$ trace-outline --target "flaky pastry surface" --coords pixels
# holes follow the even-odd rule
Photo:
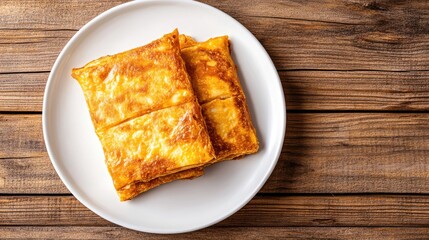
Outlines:
[[[208,164],[214,157],[214,151],[208,135],[205,123],[202,116],[201,109],[193,92],[192,86],[180,53],[179,36],[177,30],[144,46],[110,56],[102,57],[87,64],[81,68],[72,69],[72,75],[79,83],[83,91],[96,132],[102,144],[107,168],[112,178],[114,186],[121,200],[128,200],[145,191],[164,183],[179,179],[193,178],[202,175],[203,171],[199,167]]]
[[[153,179],[173,173],[204,165],[214,158],[213,148],[206,130],[199,105],[195,102],[191,102],[176,106],[170,107],[146,114],[115,126],[99,134],[100,139],[104,150],[107,166],[113,181],[114,185],[117,190],[129,184],[139,181],[147,182]]]
[[[87,64],[81,68],[72,69],[72,75],[79,83],[84,93],[96,132],[115,125],[128,119],[163,108],[177,105],[191,101],[195,98],[180,52],[177,30],[147,45],[114,55],[102,57]]]
[[[216,155],[216,157],[212,162],[216,162],[229,159],[233,159],[251,153],[257,152],[259,148],[259,142],[249,112],[245,96],[240,83],[237,72],[237,68],[230,54],[230,48],[229,41],[227,36],[216,37],[200,43],[185,35],[181,35],[180,40],[182,51],[182,56],[186,64],[195,93],[203,109],[203,114]]]

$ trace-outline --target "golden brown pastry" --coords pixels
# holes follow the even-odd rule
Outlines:
[[[195,169],[190,169],[175,173],[154,179],[148,182],[138,182],[127,185],[117,191],[121,201],[129,200],[135,197],[139,194],[147,191],[160,185],[171,182],[175,180],[184,179],[192,179],[203,175],[204,173],[203,168],[193,168]]]
[[[118,190],[129,184],[140,182],[147,182],[159,177],[192,168],[198,167],[204,165],[214,158],[214,154],[210,140],[206,130],[199,105],[195,102],[190,102],[184,104],[163,109],[134,118],[109,129],[103,132],[99,133],[100,140],[102,144],[108,169],[112,177],[115,188]]]
[[[190,36],[180,36],[182,52],[182,56],[185,62],[196,95],[203,110],[203,114],[216,155],[216,159],[211,162],[217,162],[223,160],[236,158],[246,154],[257,152],[259,147],[259,143],[248,110],[244,93],[241,87],[236,67],[230,54],[229,41],[227,36],[223,36],[210,39],[205,42],[199,43],[195,42]]]
[[[199,43],[192,38],[192,37],[182,34],[179,35],[179,40],[180,46],[182,49],[185,48],[193,46]]]
[[[203,113],[212,143],[216,153],[216,158],[214,162],[226,159],[232,159],[258,151],[259,144],[250,117],[244,98],[240,96],[236,96],[223,99],[215,99],[202,105]]]
[[[127,200],[136,196],[140,193],[162,184],[178,179],[192,178],[204,174],[199,167],[208,164],[214,157],[214,151],[202,116],[201,109],[193,92],[191,83],[180,54],[179,37],[176,30],[147,45],[114,55],[100,58],[91,62],[80,68],[73,69],[72,76],[77,79],[83,91],[95,129],[103,147],[107,167],[119,196],[121,200]]]
[[[147,45],[114,55],[102,57],[87,64],[83,68],[72,69],[72,75],[80,84],[85,96],[86,100],[96,131],[113,126],[126,120],[156,110],[192,101],[195,97],[180,53],[177,29],[175,31]]]
[[[194,44],[186,48],[182,48],[182,56],[184,60],[196,95],[200,104],[203,104],[212,100],[217,99],[240,95],[244,96],[237,73],[236,67],[231,57],[230,53],[228,37],[227,36],[223,36],[210,39],[205,42]],[[188,40],[190,37],[186,36]]]

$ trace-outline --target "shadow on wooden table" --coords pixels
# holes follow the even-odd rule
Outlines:
[[[286,118],[287,116],[286,131],[283,147],[277,165],[269,179],[261,191],[261,193],[275,193],[279,194],[294,193],[300,190],[296,188],[294,183],[300,179],[302,175],[311,170],[306,165],[304,160],[307,157],[305,143],[306,139],[302,130],[306,129],[301,125],[305,124],[306,114],[296,113],[292,111],[287,111]],[[301,101],[298,86],[290,86],[293,84],[286,82],[287,75],[282,72],[281,77],[282,86],[285,91],[286,107],[288,110],[288,104],[291,100],[289,96],[293,96],[293,100],[294,110],[299,109]],[[286,91],[296,91],[293,95],[288,95]]]

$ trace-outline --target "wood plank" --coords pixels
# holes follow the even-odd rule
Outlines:
[[[0,193],[41,193],[50,194],[54,193],[59,194],[70,193],[68,190],[59,178],[52,165],[46,152],[40,157],[9,158],[0,158]]]
[[[233,228],[229,227],[213,228],[213,227],[189,233],[175,234],[173,238],[178,240],[199,239],[251,239],[327,239],[333,240],[338,239],[352,240],[359,239],[385,239],[406,240],[427,239],[429,234],[429,228],[337,228],[339,227],[332,228],[326,227],[322,228],[312,227],[277,228],[257,227]],[[0,228],[0,234],[6,239],[105,239],[136,239],[159,240],[167,240],[173,237],[170,235],[163,235],[138,232],[119,227],[35,227],[37,226],[21,227],[17,226],[15,227],[6,227]]]
[[[292,1],[278,1],[274,3],[258,3],[252,4],[236,1],[210,1],[213,6],[221,8],[244,24],[262,43],[270,54],[279,70],[313,69],[324,70],[372,70],[395,71],[429,70],[429,32],[426,24],[429,19],[429,12],[420,10],[428,6],[425,1],[385,1],[375,4],[370,1],[317,1],[305,4]],[[5,53],[0,56],[0,72],[20,72],[49,71],[57,55],[72,34],[90,19],[108,8],[121,2],[80,2],[58,1],[52,5],[48,0],[38,4],[27,1],[5,1],[0,8],[0,14],[7,12],[0,26],[0,35],[4,36],[0,45],[0,51]],[[255,5],[270,6],[265,10],[249,10]],[[270,14],[266,13],[272,8],[278,9]],[[86,4],[90,5],[83,11],[81,7]],[[36,56],[38,61],[31,61]],[[31,10],[33,14],[25,14]]]
[[[328,227],[370,227],[391,226],[402,227],[406,226],[413,227],[429,227],[429,196],[395,195],[345,195],[341,196],[327,195],[323,196],[257,196],[237,213],[216,225],[224,227],[309,227],[313,226]],[[80,203],[72,196],[0,196],[0,226],[21,225],[56,226],[60,225],[75,226],[113,226],[115,225],[99,217]]]
[[[366,0],[314,0],[310,2],[305,1],[283,0],[260,1],[256,0],[249,0],[246,4],[236,1],[203,0],[202,2],[212,5],[234,16],[265,17],[280,18],[332,23],[351,25],[374,25],[385,19],[392,19],[396,16],[411,15],[406,9],[417,9],[414,16],[416,19],[419,14],[419,19],[423,22],[429,18],[428,14],[424,9],[428,7],[428,3],[424,0],[398,1],[380,0],[376,1]],[[386,27],[395,27],[392,23],[386,22]],[[408,22],[402,22],[401,26],[407,26]]]
[[[245,3],[231,0],[224,1],[210,0],[202,0],[201,2],[211,5],[232,15],[237,16],[262,17],[282,18],[344,24],[355,25],[363,24],[368,25],[373,25],[386,18],[390,18],[394,20],[395,16],[411,16],[417,19],[417,15],[422,15],[418,18],[423,22],[429,18],[428,13],[422,9],[428,8],[428,3],[424,0],[400,1],[394,1],[382,0],[375,2],[368,0],[314,0],[308,3],[288,0],[276,0],[266,1],[250,0]],[[20,1],[14,0],[3,0],[0,5],[0,14],[2,17],[2,24],[4,28],[29,28],[58,29],[62,28],[69,29],[75,29],[79,28],[100,13],[123,2],[128,2],[125,0],[116,0],[114,1],[102,0],[94,2],[89,0],[71,1],[61,0],[54,2],[47,0],[24,0]],[[392,22],[386,22],[386,27],[390,27],[395,24]],[[408,22],[402,21],[401,27],[407,26]],[[415,29],[415,31],[423,29]],[[66,12],[70,14],[63,14]],[[401,29],[404,31],[408,29]]]
[[[272,175],[261,191],[263,193],[354,193],[371,192],[414,193],[429,193],[428,179],[429,175],[429,129],[429,114],[425,113],[410,114],[406,113],[391,114],[387,113],[288,113],[288,117],[286,138],[280,159]],[[0,135],[0,175],[2,179],[0,193],[68,193],[54,172],[45,151],[42,135],[40,115],[0,115],[0,132],[5,133]]]
[[[48,30],[67,29],[77,30],[89,21],[99,14],[126,1],[127,0],[106,0],[92,1],[88,0],[72,1],[61,0],[57,1],[43,0],[2,0],[0,3],[0,12],[1,20],[0,29],[44,29]]]
[[[0,74],[0,111],[42,111],[42,107],[44,91],[45,86],[48,76],[48,72],[40,73],[25,73],[27,74],[20,73],[4,74]]]
[[[360,110],[407,111],[425,111],[429,110],[429,83],[428,79],[429,71],[402,72],[358,71],[346,72],[348,71],[288,71],[280,73],[286,100],[286,105],[288,110],[344,110],[351,111]]]
[[[146,239],[150,240],[159,239],[171,239],[173,235],[163,235],[138,232],[119,227],[5,227],[0,229],[0,234],[7,239],[12,239],[16,238],[21,239],[25,239],[29,238],[34,239]],[[191,233],[179,234],[174,235],[174,239],[230,239],[284,239],[286,235],[286,229],[282,228],[210,228],[200,231],[196,231]]]
[[[375,192],[410,193],[429,193],[429,187],[427,181],[429,174],[429,132],[427,127],[429,123],[429,115],[424,113],[420,114],[361,113],[318,113],[298,114],[288,114],[286,138],[280,160],[283,164],[276,171],[283,171],[283,184],[279,185],[274,182],[270,182],[271,186],[276,186],[275,191],[301,193],[352,193]]]
[[[301,228],[293,228],[209,228],[189,233],[175,234],[174,239],[252,239],[354,239],[393,239],[398,240],[415,239],[427,239],[429,235],[429,228],[317,228],[313,227]],[[7,239],[24,239],[28,238],[35,239],[124,239],[133,239],[142,238],[150,240],[166,239],[171,239],[172,235],[161,235],[138,232],[118,227],[5,227],[0,229],[0,233]]]
[[[85,24],[93,18],[105,11],[126,1],[109,1],[105,0],[101,1],[51,1],[47,0],[35,1],[30,0],[22,1],[6,0],[0,2],[0,14],[1,18],[0,29],[0,50],[3,54],[0,58],[0,72],[32,72],[49,71],[58,55],[60,51],[69,39]]]
[[[0,22],[0,34],[1,38],[0,43],[0,52],[4,53],[0,57],[0,73],[40,72],[44,71],[48,71],[52,68],[53,64],[61,50],[69,40],[76,32],[75,30],[41,30],[31,29],[19,30],[13,29],[1,30],[2,25]]]
[[[243,3],[236,1],[219,1],[211,0],[207,2],[212,4],[239,20],[244,25],[260,40],[272,57],[278,69],[283,70],[306,69],[333,70],[383,70],[390,71],[427,70],[428,65],[420,60],[426,59],[427,49],[429,12],[425,10],[429,8],[428,2],[419,0],[409,1],[393,1],[383,0],[379,1],[365,0],[319,0],[308,2],[288,0],[268,1],[255,1]]]
[[[0,226],[9,225],[63,225],[96,226],[113,226],[115,225],[101,218],[81,204],[72,196],[0,196]],[[278,197],[263,197],[257,196],[245,207],[232,217],[218,224],[220,226],[285,226],[287,218],[284,210],[286,198]]]
[[[0,114],[0,129],[2,134],[0,136],[0,158],[1,160],[9,158],[21,158],[46,156],[45,152],[46,152],[43,136],[41,114],[34,115],[18,114],[16,115]]]
[[[429,90],[428,77],[429,71],[400,72],[362,71],[279,71],[286,99],[287,110],[346,110],[350,111],[357,110],[414,111],[429,111]],[[49,72],[42,73],[0,74],[0,111],[42,111],[43,92]]]

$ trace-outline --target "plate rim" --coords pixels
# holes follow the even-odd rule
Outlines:
[[[168,0],[164,1],[152,0],[141,0],[124,3],[111,8],[103,12],[88,22],[73,35],[63,48],[53,64],[45,86],[42,109],[42,125],[44,142],[46,147],[49,158],[57,174],[63,183],[73,196],[86,207],[99,216],[117,225],[130,229],[143,232],[163,234],[175,234],[196,231],[213,225],[229,217],[244,207],[261,189],[271,175],[279,159],[283,145],[286,132],[286,105],[284,93],[278,72],[271,58],[264,47],[248,29],[238,21],[223,11],[204,3],[186,0]],[[150,3],[159,3],[162,2],[181,3],[194,5],[198,7],[206,8],[210,10],[219,13],[230,20],[234,22],[250,35],[256,43],[266,58],[268,59],[271,70],[275,72],[275,79],[273,81],[280,92],[280,105],[276,106],[280,117],[279,121],[282,128],[280,134],[281,139],[277,143],[279,144],[274,148],[276,152],[274,161],[272,161],[268,171],[264,174],[263,178],[259,179],[258,184],[248,196],[240,201],[241,203],[234,207],[229,209],[228,214],[223,214],[217,218],[204,224],[183,229],[170,231],[171,230],[161,228],[155,229],[148,227],[134,225],[105,213],[96,208],[98,207],[90,203],[76,190],[73,187],[58,165],[53,151],[51,147],[52,145],[49,135],[48,122],[48,97],[52,89],[54,78],[65,55],[73,44],[80,39],[81,35],[85,34],[88,28],[101,22],[110,15],[129,7],[136,5]]]

